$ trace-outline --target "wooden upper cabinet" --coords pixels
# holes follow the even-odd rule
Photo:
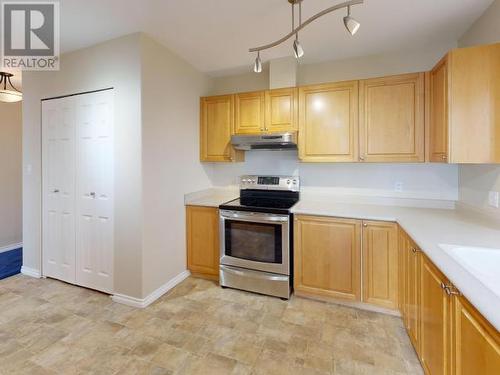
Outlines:
[[[450,284],[445,277],[430,261],[427,257],[422,256],[421,279],[420,291],[421,289],[420,306],[421,327],[420,348],[420,358],[426,374],[439,375],[446,375],[450,374],[451,350],[451,299],[447,294],[442,286]]]
[[[435,67],[430,73],[429,130],[429,160],[436,162],[467,163],[500,163],[500,113],[498,109],[500,98],[500,43],[495,44],[455,49],[449,52]]]
[[[233,134],[234,116],[234,100],[233,95],[219,96],[205,97],[200,99],[200,161],[223,162],[239,161],[243,159],[243,153],[235,151],[232,147],[230,143],[231,134]]]
[[[294,264],[294,288],[296,293],[302,293],[316,296],[341,298],[353,301],[360,301],[360,271],[361,267],[360,260],[361,256],[360,251],[361,222],[356,220],[297,215],[295,219]]]
[[[454,339],[453,351],[453,362],[454,374],[459,375],[495,375],[500,373],[500,333],[478,313],[476,309],[462,296],[455,296],[454,301],[453,335]]]
[[[186,206],[186,213],[187,261],[188,268],[192,273],[205,276],[211,278],[218,278],[219,270],[219,232],[218,228],[219,224],[218,208],[195,206]]]
[[[445,56],[430,72],[429,103],[430,116],[429,143],[429,159],[433,162],[446,162],[448,158],[448,70],[448,60]]]
[[[308,86],[299,88],[299,157],[302,161],[313,162],[351,162],[358,161],[358,81],[349,81],[337,83]]]
[[[257,91],[259,92],[240,93],[235,95],[235,134],[252,134],[259,133],[265,130],[265,91]]]
[[[266,111],[264,131],[269,132],[279,132],[296,131],[298,126],[297,88],[285,88],[266,91],[265,96],[265,101]]]
[[[363,301],[372,304],[391,309],[398,309],[398,231],[397,224],[388,222],[370,221],[363,221]]]
[[[415,73],[364,80],[360,81],[360,116],[359,120],[360,134],[360,160],[370,162],[424,162],[425,157],[424,78],[424,73]]]

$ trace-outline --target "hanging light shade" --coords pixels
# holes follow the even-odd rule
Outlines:
[[[0,72],[0,102],[5,102],[9,103],[21,101],[22,99],[22,93],[14,87],[11,81],[13,74],[4,72]]]
[[[261,73],[262,71],[262,63],[260,57],[260,53],[259,51],[255,60],[254,67],[254,72],[257,73]]]
[[[348,15],[343,18],[344,25],[351,35],[354,35],[358,30],[360,26],[360,23],[353,18],[351,16],[351,10],[350,6],[347,7],[348,11]]]

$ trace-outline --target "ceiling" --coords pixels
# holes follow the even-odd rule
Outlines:
[[[291,7],[286,0],[115,0],[65,0],[61,3],[61,50],[65,52],[89,46],[99,42],[137,31],[145,32],[175,52],[201,71],[216,75],[223,75],[242,67],[249,70],[255,57],[248,53],[248,48],[268,43],[277,39],[289,32],[291,25]],[[305,51],[302,63],[309,63],[375,54],[387,51],[412,48],[423,48],[430,43],[449,43],[457,40],[494,0],[365,0],[364,4],[352,7],[352,15],[362,24],[359,31],[353,38],[345,31],[342,21],[345,11],[338,11],[325,16],[309,25],[299,36]],[[303,20],[319,11],[341,2],[343,0],[303,0]],[[291,55],[291,40],[284,45],[262,53],[262,61]]]

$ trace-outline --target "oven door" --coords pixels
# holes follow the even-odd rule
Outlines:
[[[221,264],[286,275],[290,275],[289,264],[289,246],[290,220],[289,215],[284,215],[253,212],[220,210],[220,240]]]

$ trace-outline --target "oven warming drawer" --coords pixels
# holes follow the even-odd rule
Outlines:
[[[237,267],[222,265],[220,265],[220,285],[224,287],[229,287],[278,297],[288,299],[290,298],[290,287],[289,276],[270,273],[259,271],[255,271]]]

